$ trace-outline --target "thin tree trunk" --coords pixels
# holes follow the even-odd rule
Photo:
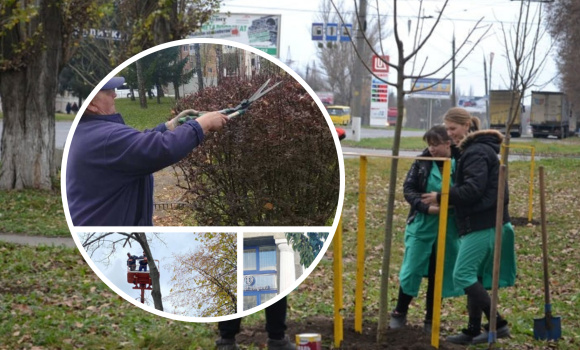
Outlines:
[[[50,5],[46,2],[40,2],[39,14],[35,28],[42,23],[44,29],[42,47],[21,71],[0,71],[0,95],[2,99],[3,123],[2,140],[0,146],[1,155],[0,182],[0,189],[7,190],[13,189],[34,188],[48,190],[52,189],[52,179],[56,174],[56,166],[54,162],[55,134],[55,101],[57,90],[57,76],[61,67],[63,40],[62,29],[62,19],[57,6]]]
[[[151,295],[154,302],[154,306],[156,310],[164,311],[162,300],[162,297],[159,279],[160,279],[160,274],[158,269],[155,263],[154,257],[149,247],[146,235],[146,233],[140,232],[136,234],[140,241],[142,247],[147,256],[147,260],[151,278],[152,282],[152,288]]]
[[[177,101],[181,99],[180,94],[179,87],[180,87],[177,81],[173,81],[173,83],[175,94],[175,100]]]
[[[195,66],[197,76],[198,78],[198,90],[202,90],[203,88],[203,75],[201,61],[200,47],[199,44],[194,44],[195,57],[196,63],[196,68]]]
[[[393,221],[395,205],[395,196],[397,180],[398,164],[398,158],[393,158],[391,162],[390,178],[388,190],[386,222],[385,233],[383,247],[382,271],[380,285],[380,292],[379,314],[377,334],[377,341],[382,342],[386,331],[389,311],[388,303],[389,299],[388,293],[389,287],[390,263],[393,232]],[[397,100],[398,116],[395,128],[392,155],[396,157],[399,155],[399,151],[404,111],[404,78],[403,74],[405,65],[403,58],[399,58],[399,63],[397,89]],[[399,50],[400,57],[403,57],[403,48],[401,43]]]
[[[218,87],[222,82],[223,76],[223,54],[222,47],[219,43],[215,46],[216,54],[216,59],[217,79],[217,83]]]
[[[145,83],[143,73],[143,69],[142,65],[141,60],[138,60],[134,63],[136,63],[136,69],[138,85],[139,96],[140,104],[141,108],[147,109],[147,99],[145,87]]]

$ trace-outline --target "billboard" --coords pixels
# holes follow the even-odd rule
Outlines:
[[[451,79],[425,78],[420,78],[418,79],[413,79],[411,85],[411,97],[428,98],[449,98],[451,91]],[[416,90],[420,90],[425,88],[425,90],[415,92]]]
[[[385,62],[389,62],[389,56],[381,56],[373,55],[371,62],[372,70],[374,75],[371,81],[371,92],[370,115],[370,126],[386,127],[387,123],[388,103],[388,85],[383,81],[388,79],[389,66]]]
[[[230,13],[230,14],[219,13],[211,16],[210,20],[203,24],[200,30],[193,33],[188,36],[190,38],[200,37],[205,38],[216,38],[223,39],[245,44],[265,52],[271,55],[279,58],[280,52],[280,39],[281,15],[251,14]]]
[[[471,113],[475,113],[486,114],[486,104],[488,100],[487,96],[458,96],[457,99],[457,106],[465,109]]]

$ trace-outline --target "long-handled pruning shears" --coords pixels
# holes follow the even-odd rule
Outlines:
[[[281,82],[275,84],[269,88],[264,90],[270,82],[270,78],[250,97],[240,102],[240,104],[233,108],[226,108],[217,112],[227,115],[229,119],[243,114],[244,114],[251,104],[269,92],[280,84]],[[183,111],[177,116],[180,124],[184,123],[188,120],[194,119],[208,113],[207,111],[198,111],[191,109]]]

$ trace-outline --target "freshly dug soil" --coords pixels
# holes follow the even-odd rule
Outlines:
[[[354,319],[344,319],[344,338],[341,349],[344,350],[372,350],[379,349],[402,350],[430,350],[435,348],[431,346],[431,337],[423,333],[422,329],[418,327],[407,327],[397,330],[388,330],[385,343],[376,344],[376,334],[377,325],[374,323],[363,323],[363,334],[354,333]],[[332,318],[322,317],[316,317],[303,320],[289,320],[287,332],[293,342],[296,334],[305,333],[319,333],[322,337],[322,349],[326,350],[331,348],[334,337],[334,327]],[[261,349],[266,349],[267,333],[264,328],[264,325],[251,326],[245,327],[242,323],[242,331],[237,337],[238,344],[248,345],[253,344]],[[465,347],[453,344],[447,343],[441,340],[439,350],[452,350],[465,349]]]

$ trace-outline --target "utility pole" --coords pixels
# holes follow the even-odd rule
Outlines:
[[[451,99],[451,103],[452,107],[456,107],[456,81],[455,77],[456,67],[456,61],[455,40],[455,31],[453,32],[452,45],[452,86]]]
[[[355,58],[353,76],[352,81],[354,89],[353,96],[352,116],[361,118],[362,125],[368,126],[370,123],[370,119],[368,114],[362,112],[361,99],[362,95],[363,63],[359,60]],[[366,29],[366,16],[367,0],[361,0],[359,4],[359,12],[358,21],[359,25],[356,37],[356,48],[362,58],[366,58],[365,49],[364,33]]]
[[[485,54],[483,54],[484,75],[485,87],[485,95],[487,96],[486,101],[486,120],[487,126],[488,128],[490,123],[489,106],[489,92],[488,85],[487,70],[487,66]]]
[[[491,52],[490,54],[489,77],[489,90],[493,89],[492,88],[492,79],[491,81],[492,75],[492,65],[494,56],[494,52]]]

